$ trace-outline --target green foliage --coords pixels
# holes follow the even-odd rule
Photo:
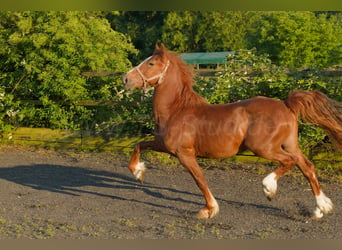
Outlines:
[[[288,94],[292,90],[300,89],[307,90],[319,90],[335,99],[340,100],[342,92],[340,81],[340,77],[325,77],[325,70],[317,70],[303,71],[294,69],[290,70],[285,67],[273,64],[268,55],[258,55],[255,49],[253,50],[241,50],[227,57],[227,69],[221,72],[214,78],[204,79],[206,78],[198,78],[196,89],[199,93],[207,98],[210,103],[224,103],[233,102],[250,98],[260,95],[281,99],[286,99]]]
[[[288,77],[287,70],[273,64],[267,55],[256,56],[256,50],[241,50],[227,57],[227,70],[220,73],[214,78],[208,80],[200,79],[200,92],[207,98],[210,103],[226,103],[233,102],[250,98],[260,95],[277,98],[284,99],[293,87],[289,81]]]
[[[251,17],[252,21],[247,36],[249,43],[249,47],[256,47],[259,53],[268,53],[273,62],[285,66],[298,68],[299,67],[326,67],[341,62],[342,58],[341,54],[342,30],[338,16],[333,15],[328,17],[324,14],[315,15],[313,12],[278,12],[261,12],[252,13]]]
[[[279,65],[296,68],[300,67],[321,68],[340,63],[342,59],[341,47],[342,39],[341,12],[332,13],[318,12],[320,13],[297,11],[277,11],[273,12],[269,11],[248,12],[240,11],[208,11],[204,12],[194,11],[173,12],[168,13],[163,19],[162,34],[157,33],[156,40],[162,40],[167,47],[178,52],[217,51],[234,50],[257,48],[258,53],[263,54],[268,54],[273,62]]]
[[[6,133],[10,132],[13,127],[14,126],[18,116],[20,116],[19,111],[19,104],[13,100],[13,95],[5,93],[5,92],[1,87],[0,89],[0,132],[5,133]]]
[[[212,51],[220,51],[233,50],[245,48],[245,31],[248,20],[244,14],[244,12],[222,11],[203,12],[189,11],[184,11],[182,12],[170,12],[165,19],[164,22],[162,38],[163,43],[169,48],[178,52]]]
[[[121,83],[120,78],[98,79],[87,78],[81,74],[85,71],[103,71],[107,70],[122,72],[126,71],[130,65],[127,54],[136,52],[129,40],[122,34],[113,30],[107,20],[100,13],[94,12],[27,12],[0,12],[0,86],[5,92],[5,96],[12,96],[14,100],[38,100],[42,102],[41,106],[30,104],[22,104],[19,111],[21,125],[56,128],[80,128],[82,121],[91,121],[94,111],[75,105],[77,101],[84,99],[115,99],[114,85]]]
[[[270,60],[267,56],[255,56],[255,50],[241,50],[232,55],[228,56],[227,61],[227,70],[218,74],[217,78],[210,79],[209,82],[213,81],[215,82],[210,83],[211,93],[208,97],[206,91],[203,93],[211,103],[228,103],[246,99],[260,95],[269,95],[270,93],[269,89],[277,82],[282,82],[287,80],[286,72],[272,64]],[[201,83],[202,91],[206,89],[205,83]]]
[[[149,56],[153,51],[154,45],[158,42],[162,42],[161,38],[162,36],[164,20],[168,12],[160,11],[121,11],[107,14],[106,17],[109,21],[111,23],[111,27],[115,30],[125,34],[129,37],[134,45],[140,52],[136,55],[134,54],[129,57],[134,64],[136,64],[143,59]]]
[[[100,132],[108,132],[118,134],[147,134],[152,132],[154,127],[153,115],[152,106],[152,98],[153,90],[151,89],[145,92],[143,92],[139,89],[130,92],[122,88],[123,87],[116,86],[116,91],[117,93],[116,98],[118,102],[117,105],[113,106],[108,111],[108,108],[105,116],[99,117],[96,119],[97,123],[96,129]]]

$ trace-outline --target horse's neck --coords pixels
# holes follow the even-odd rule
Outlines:
[[[191,86],[184,86],[180,79],[172,79],[171,82],[166,81],[162,83],[162,85],[158,86],[155,90],[153,102],[153,107],[154,117],[156,125],[156,130],[162,132],[168,121],[170,116],[182,110],[188,106],[192,106],[196,105],[200,103],[206,103],[206,101],[196,93],[192,90]]]
[[[156,129],[159,130],[163,128],[166,124],[173,111],[174,111],[175,105],[174,105],[177,101],[177,96],[176,91],[171,89],[170,87],[171,85],[167,86],[167,82],[163,82],[164,86],[158,86],[155,90],[153,101],[153,108],[154,118],[156,125]]]

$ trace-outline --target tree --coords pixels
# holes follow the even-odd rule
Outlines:
[[[161,38],[162,36],[162,27],[164,23],[164,19],[168,12],[160,11],[122,11],[120,12],[108,13],[106,16],[110,23],[112,28],[117,31],[123,33],[130,38],[135,47],[140,52],[136,55],[132,55],[131,60],[134,64],[138,63],[143,59],[151,55],[154,47],[157,42],[162,42]]]
[[[215,11],[211,12],[201,12],[198,18],[198,29],[197,36],[200,43],[203,51],[231,51],[238,50],[246,48],[245,38],[246,32],[246,27],[248,27],[248,19],[246,19],[246,13],[239,11]]]
[[[129,40],[122,34],[113,30],[106,19],[98,12],[35,12],[28,11],[24,12],[0,12],[0,87],[5,91],[5,95],[13,95],[15,100],[42,100],[43,106],[37,107],[22,105],[21,111],[22,123],[28,125],[54,127],[79,127],[80,122],[84,119],[90,119],[92,113],[85,108],[73,105],[79,100],[106,94],[105,90],[108,86],[109,81],[95,82],[82,75],[82,71],[98,71],[107,70],[125,72],[130,65],[128,54],[136,52]],[[61,107],[61,102],[69,104]]]
[[[170,49],[179,52],[185,52],[198,51],[199,49],[198,37],[196,35],[196,21],[195,23],[196,16],[196,12],[188,11],[181,12],[170,12],[165,19],[163,28],[162,39],[163,43]]]
[[[248,32],[249,48],[255,47],[260,54],[267,53],[273,61],[281,65],[292,67],[323,67],[335,64],[341,61],[340,45],[342,44],[342,26],[336,25],[337,21],[334,15],[327,18],[326,14],[320,14],[316,15],[312,12],[276,12],[255,12],[251,14],[252,24]]]
[[[163,31],[162,39],[166,46],[178,52],[220,51],[244,49],[246,45],[244,40],[245,36],[245,31],[248,21],[244,12],[222,11],[203,12],[191,11],[186,11],[182,12],[170,12],[165,19]]]

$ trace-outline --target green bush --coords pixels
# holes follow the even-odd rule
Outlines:
[[[141,134],[147,134],[152,133],[154,126],[152,106],[152,101],[153,89],[144,92],[140,89],[136,89],[133,91],[128,91],[123,88],[122,84],[115,85],[117,103],[112,107],[103,107],[101,108],[104,113],[100,114],[97,119],[96,130],[100,132],[110,132],[116,134],[134,134],[132,135]],[[99,107],[96,107],[97,111],[99,111]]]
[[[20,111],[18,102],[13,101],[13,95],[9,94],[7,94],[1,87],[0,89],[0,133],[0,138],[3,133],[7,133],[11,131],[15,122],[18,118],[20,116],[19,111]]]
[[[108,21],[101,12],[82,12],[78,11],[66,12],[45,11],[45,12],[27,11],[23,12],[0,12],[0,86],[7,99],[11,98],[15,103],[25,100],[30,100],[26,102],[21,102],[15,122],[23,126],[79,129],[85,124],[90,124],[97,115],[96,110],[75,105],[81,100],[116,100],[116,94],[114,90],[115,85],[122,83],[120,77],[103,78],[87,77],[81,73],[91,71],[104,71],[125,72],[131,65],[127,55],[137,52],[133,47],[128,38],[112,29]],[[32,100],[41,104],[31,103]],[[3,122],[10,125],[14,123]]]

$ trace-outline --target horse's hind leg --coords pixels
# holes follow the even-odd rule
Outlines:
[[[298,166],[304,175],[308,180],[311,186],[311,188],[316,200],[316,207],[313,213],[313,218],[316,219],[322,218],[323,214],[327,214],[333,210],[333,204],[329,198],[323,193],[321,189],[317,178],[315,173],[314,166],[299,150],[298,157]]]
[[[277,169],[268,175],[264,178],[262,183],[263,185],[263,190],[267,198],[270,200],[273,198],[276,193],[277,189],[277,180],[296,165],[298,159],[296,156],[285,151],[280,147],[277,150],[273,149],[266,150],[256,153],[260,156],[264,158],[272,160],[277,161],[281,164]]]
[[[272,152],[272,154],[269,154],[270,151],[266,151],[267,153],[260,154],[262,157],[273,160],[279,161],[281,164],[281,166],[264,178],[263,183],[264,192],[269,200],[275,195],[277,188],[277,180],[282,176],[294,166],[297,165],[300,169],[303,174],[308,180],[311,186],[313,194],[315,195],[316,201],[316,207],[314,211],[314,218],[318,219],[322,217],[324,213],[328,213],[333,210],[333,205],[330,199],[322,192],[318,181],[315,173],[314,166],[302,153],[296,146],[294,149],[286,148],[287,151],[281,149],[276,152],[272,151]]]

